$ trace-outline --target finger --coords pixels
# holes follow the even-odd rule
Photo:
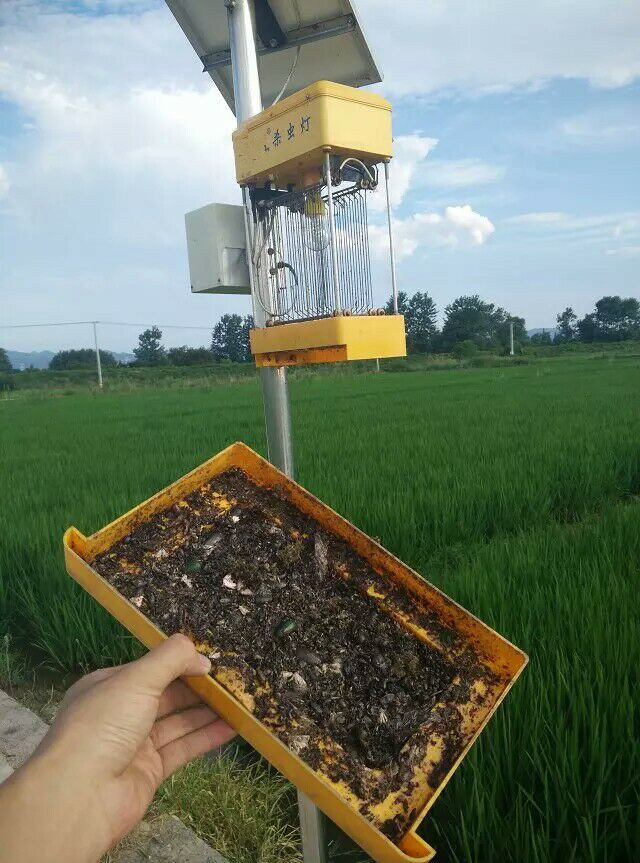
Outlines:
[[[65,695],[64,702],[65,706],[69,704],[76,699],[80,695],[99,683],[113,676],[116,671],[120,670],[121,666],[113,666],[99,669],[82,677],[71,686]]]
[[[219,718],[208,706],[203,705],[198,707],[194,707],[171,715],[156,722],[150,734],[151,740],[156,749],[160,749],[175,740],[214,722]]]
[[[211,667],[210,661],[197,652],[192,642],[184,635],[176,634],[166,640],[143,657],[125,667],[121,672],[129,684],[140,686],[159,698],[170,683],[180,676],[200,676],[208,673]]]
[[[163,693],[160,699],[157,718],[160,719],[176,711],[183,710],[201,703],[200,697],[186,686],[180,679],[170,684]]]
[[[161,748],[158,752],[161,758],[163,767],[163,779],[167,778],[177,769],[191,760],[223,745],[233,739],[235,731],[222,720],[218,720],[175,740]]]

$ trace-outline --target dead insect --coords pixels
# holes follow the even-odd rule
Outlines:
[[[275,637],[282,637],[290,633],[296,629],[298,624],[295,619],[287,618],[280,623],[275,630]]]
[[[186,573],[196,573],[200,571],[202,567],[201,561],[196,558],[191,558],[186,561],[185,568]]]
[[[222,539],[222,534],[218,533],[213,533],[203,542],[203,550],[205,555],[209,555]]]
[[[322,661],[320,657],[315,653],[301,646],[296,651],[296,656],[299,661],[310,665],[319,665]]]
[[[289,745],[292,750],[297,754],[299,754],[309,745],[310,735],[296,735],[291,738]]]
[[[302,693],[307,691],[308,685],[305,679],[296,671],[292,676],[291,680],[292,688],[296,691]]]

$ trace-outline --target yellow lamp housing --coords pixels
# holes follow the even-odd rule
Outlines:
[[[328,149],[335,155],[352,156],[373,164],[382,162],[392,156],[391,104],[377,94],[328,81],[319,81],[286,98],[247,121],[233,135],[237,182],[242,185],[262,185],[273,182],[278,188],[306,185],[304,179],[309,173],[321,170],[324,152]]]

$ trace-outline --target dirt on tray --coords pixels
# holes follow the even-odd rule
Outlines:
[[[366,592],[372,587],[393,595],[396,606],[420,615],[409,594],[391,586],[342,540],[326,532],[276,490],[258,487],[238,468],[225,471],[178,503],[142,524],[93,562],[94,568],[165,633],[185,632],[212,658],[212,674],[229,688],[230,674],[236,675],[255,715],[312,767],[323,770],[331,780],[344,782],[361,802],[360,811],[372,818],[371,806],[410,784],[414,767],[425,755],[429,733],[438,730],[448,744],[428,783],[435,788],[463,748],[456,705],[468,702],[473,681],[491,676],[468,647],[444,651],[413,636]],[[405,801],[394,817],[376,825],[393,839],[398,839],[413,814]],[[440,624],[441,643],[453,644],[458,636]]]

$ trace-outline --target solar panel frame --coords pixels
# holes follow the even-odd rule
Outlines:
[[[288,89],[289,93],[323,79],[358,87],[379,83],[382,79],[353,0],[269,0],[270,7],[288,42],[273,47],[263,44],[257,39],[259,69],[263,104],[268,106],[274,100],[289,74],[299,45],[300,53]],[[227,11],[224,0],[164,0],[230,108],[235,113],[232,76],[229,58],[229,34],[227,22]]]

